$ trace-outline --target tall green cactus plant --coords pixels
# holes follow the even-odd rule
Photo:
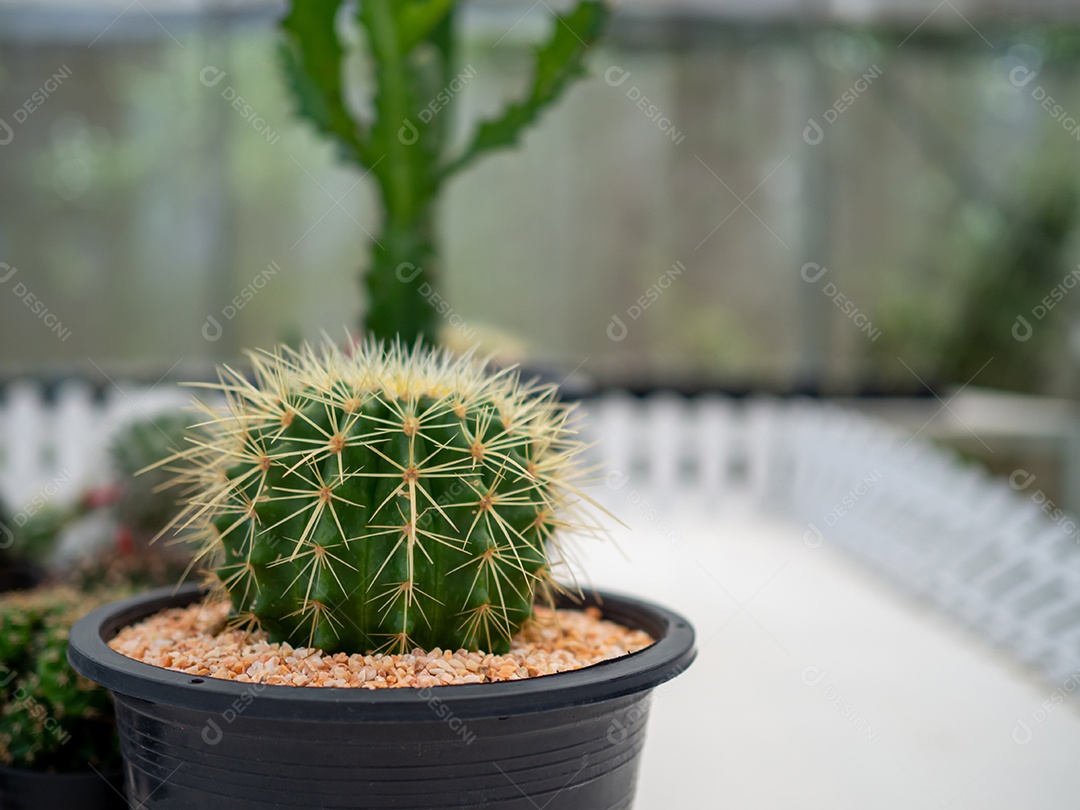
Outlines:
[[[487,152],[515,144],[524,130],[581,74],[587,51],[598,39],[609,13],[604,0],[581,0],[571,11],[558,16],[549,39],[534,51],[533,79],[525,96],[492,119],[481,122],[464,146],[452,154],[449,140],[454,102],[456,26],[459,10],[458,0],[360,0],[353,16],[364,35],[374,70],[370,118],[362,119],[348,104],[343,67],[347,54],[336,25],[349,4],[341,0],[294,0],[282,24],[286,72],[301,115],[335,143],[342,158],[373,176],[382,202],[383,220],[372,241],[370,265],[365,275],[368,303],[365,330],[380,339],[436,340],[437,315],[419,290],[438,278],[438,254],[435,227],[436,202],[446,181]]]
[[[228,410],[209,421],[214,436],[165,462],[194,493],[176,525],[203,533],[205,557],[216,565],[216,578],[231,600],[237,615],[267,630],[272,639],[334,651],[407,651],[415,647],[508,651],[512,635],[531,614],[535,599],[558,587],[551,571],[558,560],[554,529],[587,524],[572,482],[579,445],[573,437],[567,407],[555,402],[553,388],[533,389],[520,385],[513,372],[491,373],[475,358],[372,342],[348,354],[328,341],[320,347],[252,354],[256,382],[226,368],[217,387],[227,396]]]

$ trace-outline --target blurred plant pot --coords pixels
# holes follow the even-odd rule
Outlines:
[[[625,810],[631,807],[652,689],[680,674],[695,659],[694,631],[685,619],[658,606],[621,596],[600,593],[605,617],[651,634],[658,643],[637,653],[572,672],[512,682],[417,689],[408,688],[376,690],[255,685],[193,676],[136,662],[110,649],[107,643],[120,629],[166,608],[188,605],[204,595],[198,588],[160,590],[91,612],[75,626],[70,636],[69,659],[76,670],[113,691],[131,802],[148,810],[264,810],[268,808],[498,808],[508,810]]]
[[[123,795],[123,778],[120,772],[107,772],[100,775],[94,771],[83,773],[53,773],[12,768],[0,766],[0,806],[5,810],[123,810],[129,806]]]
[[[20,561],[0,566],[0,593],[5,592],[31,589],[42,583],[46,577],[43,569],[30,563]]]

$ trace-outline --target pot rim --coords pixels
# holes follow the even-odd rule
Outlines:
[[[207,593],[205,588],[191,585],[178,588],[162,588],[93,610],[74,625],[69,636],[68,659],[76,671],[121,696],[179,708],[254,718],[324,722],[394,721],[431,721],[437,706],[445,705],[451,713],[437,716],[466,718],[503,717],[591,704],[650,690],[680,674],[695,660],[694,629],[685,618],[665,608],[633,597],[603,592],[588,593],[577,607],[600,606],[605,618],[649,633],[657,642],[643,650],[576,670],[517,681],[432,687],[372,689],[337,687],[302,687],[243,683],[210,677],[199,677],[137,661],[111,649],[107,642],[121,629],[166,608],[187,606]]]
[[[116,769],[77,771],[48,771],[17,767],[6,765],[0,765],[0,775],[9,778],[15,778],[27,781],[52,781],[57,782],[64,781],[75,782],[82,781],[95,782],[101,780],[106,782],[123,780],[123,769]]]

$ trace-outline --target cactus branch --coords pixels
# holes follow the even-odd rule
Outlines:
[[[373,64],[372,118],[363,122],[347,105],[343,72],[345,53],[335,28],[344,0],[293,0],[282,25],[286,74],[300,114],[338,145],[340,156],[370,172],[377,187],[384,215],[371,247],[371,261],[366,274],[367,311],[363,329],[378,339],[434,342],[439,318],[424,296],[437,287],[440,269],[436,224],[438,204],[446,180],[488,152],[516,144],[525,130],[582,74],[585,56],[600,34],[610,12],[602,0],[584,0],[554,21],[551,38],[535,51],[532,82],[524,98],[508,107],[502,115],[480,124],[466,147],[454,159],[448,156],[456,96],[450,96],[435,117],[423,112],[454,83],[457,0],[361,0],[355,18],[366,39]],[[438,58],[429,60],[432,49]]]

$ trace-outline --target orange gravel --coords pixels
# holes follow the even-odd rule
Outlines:
[[[648,634],[602,619],[599,609],[553,611],[537,607],[534,619],[513,639],[511,653],[504,655],[435,649],[395,655],[327,654],[316,648],[295,648],[286,643],[270,643],[264,633],[226,629],[228,603],[198,604],[166,610],[121,631],[109,644],[114,650],[139,661],[188,674],[251,683],[300,686],[377,688],[435,686],[519,680],[578,669],[649,647],[654,641]]]

